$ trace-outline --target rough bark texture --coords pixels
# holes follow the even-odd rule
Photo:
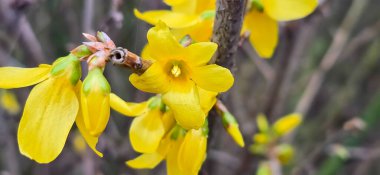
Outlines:
[[[240,37],[240,33],[242,25],[243,17],[246,1],[244,0],[217,0],[217,7],[214,25],[212,41],[218,44],[218,49],[212,61],[219,65],[223,66],[229,69],[233,67],[234,63],[233,56],[237,50]]]
[[[237,50],[240,38],[240,34],[242,26],[243,18],[246,4],[246,0],[217,0],[216,9],[216,14],[214,24],[213,32],[212,41],[218,44],[218,48],[213,58],[209,63],[214,63],[220,65],[229,69],[233,69],[235,62],[233,57]],[[210,146],[209,147],[213,147],[217,145],[214,134],[219,132],[215,130],[222,128],[215,125],[216,120],[219,116],[213,109],[209,114],[209,123],[210,133],[208,141]],[[206,161],[206,166],[204,167],[208,170],[202,170],[200,174],[216,174],[212,172],[214,168],[213,162]],[[226,98],[225,94],[220,96],[221,101]]]

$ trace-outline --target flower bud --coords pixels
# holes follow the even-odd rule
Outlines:
[[[111,89],[109,83],[103,75],[101,68],[95,68],[90,70],[88,75],[85,79],[83,83],[82,89],[81,102],[83,109],[83,114],[85,127],[89,131],[91,135],[95,136],[99,136],[104,130],[108,122],[110,113],[110,93]]]
[[[61,77],[66,79],[69,80],[72,85],[75,86],[79,80],[81,76],[81,71],[80,60],[75,56],[71,54],[68,55],[60,58],[55,61],[52,66],[51,72],[50,72],[52,76],[57,78],[61,78]]]
[[[244,147],[245,144],[241,133],[239,129],[238,124],[235,118],[231,113],[227,112],[223,112],[222,117],[222,121],[225,128],[228,133],[240,147]]]

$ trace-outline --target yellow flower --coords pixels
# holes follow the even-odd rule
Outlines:
[[[46,163],[50,162],[56,158],[62,150],[70,130],[75,120],[79,108],[79,104],[75,93],[75,89],[81,73],[79,61],[76,57],[70,55],[61,58],[54,62],[52,66],[48,65],[42,65],[37,68],[20,68],[8,67],[0,68],[0,88],[16,88],[28,86],[39,83],[38,85],[33,88],[26,102],[24,111],[18,129],[18,138],[19,148],[22,154],[41,163]]]
[[[71,54],[58,59],[51,65],[41,65],[36,68],[27,68],[5,67],[0,68],[0,88],[7,89],[24,87],[37,84],[32,90],[26,102],[23,114],[18,129],[18,141],[20,152],[24,155],[40,163],[48,163],[54,160],[61,152],[66,141],[69,132],[75,120],[77,126],[87,143],[94,152],[100,156],[103,156],[96,148],[99,134],[103,131],[108,119],[107,110],[109,111],[108,101],[98,97],[98,92],[106,97],[109,93],[107,85],[103,79],[101,71],[96,68],[91,70],[83,86],[83,99],[82,103],[88,106],[81,106],[78,99],[81,99],[81,94],[82,84],[80,80],[81,74],[80,62],[78,58]],[[128,111],[128,115],[134,116],[141,115],[143,111],[139,105],[121,102],[117,100],[111,100],[111,106],[124,112]],[[108,107],[108,109],[100,107],[95,109],[93,105],[98,105],[99,103]],[[117,95],[111,94],[112,99],[118,99]],[[88,111],[82,115],[82,107]],[[99,116],[94,114],[93,111],[98,112]]]
[[[274,51],[277,45],[278,41],[278,21],[286,21],[299,19],[304,17],[310,14],[316,8],[318,4],[318,0],[250,0],[249,3],[250,8],[246,14],[243,25],[243,31],[249,30],[250,34],[249,40],[256,50],[259,55],[264,58],[268,58],[272,57]]]
[[[132,122],[129,133],[130,137],[131,144],[134,150],[141,153],[152,153],[156,151],[159,145],[161,140],[165,133],[165,127],[163,117],[167,113],[164,105],[162,108],[161,97],[154,97],[149,105],[149,109],[142,115],[135,118]]]
[[[165,0],[164,2],[173,8],[170,10],[155,10],[142,13],[135,9],[135,13],[136,17],[149,23],[153,25],[157,25],[160,20],[166,23],[169,27],[173,29],[173,32],[177,37],[179,39],[186,35],[190,35],[193,40],[198,41],[209,41],[211,37],[213,27],[213,23],[215,14],[215,8],[216,0]]]
[[[207,65],[217,48],[217,44],[210,42],[203,42],[192,44],[188,47],[184,47],[178,43],[176,39],[165,24],[161,22],[155,27],[149,30],[147,35],[149,44],[149,56],[154,62],[148,70],[140,76],[136,74],[131,74],[130,79],[131,83],[136,87],[141,90],[152,93],[158,93],[162,94],[163,101],[172,111],[177,122],[186,129],[199,128],[203,125],[206,116],[201,107],[199,97],[199,88],[213,92],[223,92],[228,90],[232,85],[234,80],[231,72],[227,69],[214,64]]]
[[[257,117],[257,124],[259,129],[259,133],[257,133],[253,136],[254,144],[249,147],[250,151],[256,154],[260,154],[261,155],[265,154],[269,151],[269,148],[273,148],[277,156],[281,163],[286,164],[292,159],[293,155],[293,149],[291,145],[283,144],[279,144],[279,139],[289,133],[297,127],[302,121],[302,116],[297,113],[293,113],[282,117],[275,122],[272,126],[269,126],[268,122],[264,114],[259,114]]]
[[[146,168],[151,169],[157,166],[162,160],[166,159],[167,163],[166,162],[168,175],[196,175],[200,169],[202,164],[205,159],[206,155],[207,139],[207,131],[204,127],[196,130],[192,129],[184,133],[184,130],[177,126],[162,140],[159,147],[156,152],[152,153],[147,153],[143,154],[136,158],[132,160],[126,161],[127,165],[133,168],[140,169]]]

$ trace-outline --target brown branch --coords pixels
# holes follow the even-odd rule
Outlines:
[[[234,65],[234,61],[233,57],[238,47],[238,43],[240,39],[240,33],[242,26],[243,17],[245,8],[246,0],[217,0],[216,14],[214,24],[213,32],[212,41],[218,44],[218,49],[215,54],[211,62],[225,67],[231,69]]]
[[[242,26],[243,18],[246,5],[246,0],[217,0],[216,7],[216,13],[214,23],[212,41],[218,44],[218,48],[214,56],[210,61],[210,63],[214,63],[222,66],[227,68],[231,70],[235,63],[233,57],[237,50],[240,38],[240,34]],[[208,148],[212,147],[212,140],[215,138],[213,133],[217,133],[214,126],[218,115],[216,111],[212,110],[209,114],[209,125],[210,131],[208,139],[208,143],[211,145]],[[207,167],[208,173],[212,175],[213,168],[213,164],[210,163]],[[225,98],[226,96],[224,95],[220,98]]]
[[[92,25],[93,24],[94,8],[94,0],[85,0],[84,3],[83,15],[83,19],[82,23],[83,25],[82,27],[84,32],[93,34],[94,32]]]
[[[15,3],[11,3],[11,1],[6,1],[2,0],[4,1],[0,1],[0,19],[6,27],[7,32],[9,36],[19,43],[23,49],[27,58],[32,60],[27,60],[34,64],[38,64],[44,62],[45,58],[42,48],[29,22],[25,16],[24,11],[26,7],[32,5],[29,3],[20,3],[22,2]]]

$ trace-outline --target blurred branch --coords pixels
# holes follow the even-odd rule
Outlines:
[[[260,72],[268,82],[272,82],[275,74],[273,73],[275,73],[272,67],[267,62],[267,61],[259,57],[254,51],[252,47],[249,43],[249,42],[245,40],[242,44],[241,47],[248,57],[253,61]]]
[[[210,63],[214,63],[222,66],[227,68],[231,70],[236,62],[233,57],[238,47],[238,43],[240,39],[240,33],[242,26],[243,18],[245,10],[246,4],[246,0],[217,0],[216,5],[216,11],[213,30],[212,41],[218,44],[218,48],[214,56],[210,61]],[[211,111],[209,115],[209,123],[210,133],[208,139],[208,144],[213,140],[216,127],[214,127],[215,120],[219,117],[215,116],[218,115],[216,111]],[[207,167],[209,171],[212,171],[212,165]],[[220,98],[226,98],[225,94],[224,96]]]
[[[31,5],[29,1],[24,3],[20,2],[24,0],[14,1],[12,4],[10,0],[0,0],[0,21],[2,21],[5,26],[7,31],[14,40],[18,40],[18,42],[21,46],[25,52],[25,57],[31,59],[34,64],[38,64],[44,62],[45,58],[40,44],[36,37],[30,24],[24,14],[25,7]]]
[[[325,78],[326,74],[335,64],[341,54],[347,43],[350,35],[355,26],[358,21],[368,2],[368,0],[354,0],[353,3],[347,13],[347,14],[342,23],[336,32],[334,36],[331,44],[326,53],[323,57],[321,62],[318,68],[314,71],[308,84],[305,90],[296,107],[295,111],[305,115],[308,112],[310,107],[320,88]]]
[[[94,10],[94,0],[84,0],[83,11],[83,18],[82,22],[83,26],[82,25],[83,31],[83,32],[93,34],[95,33],[92,26],[93,22]]]

